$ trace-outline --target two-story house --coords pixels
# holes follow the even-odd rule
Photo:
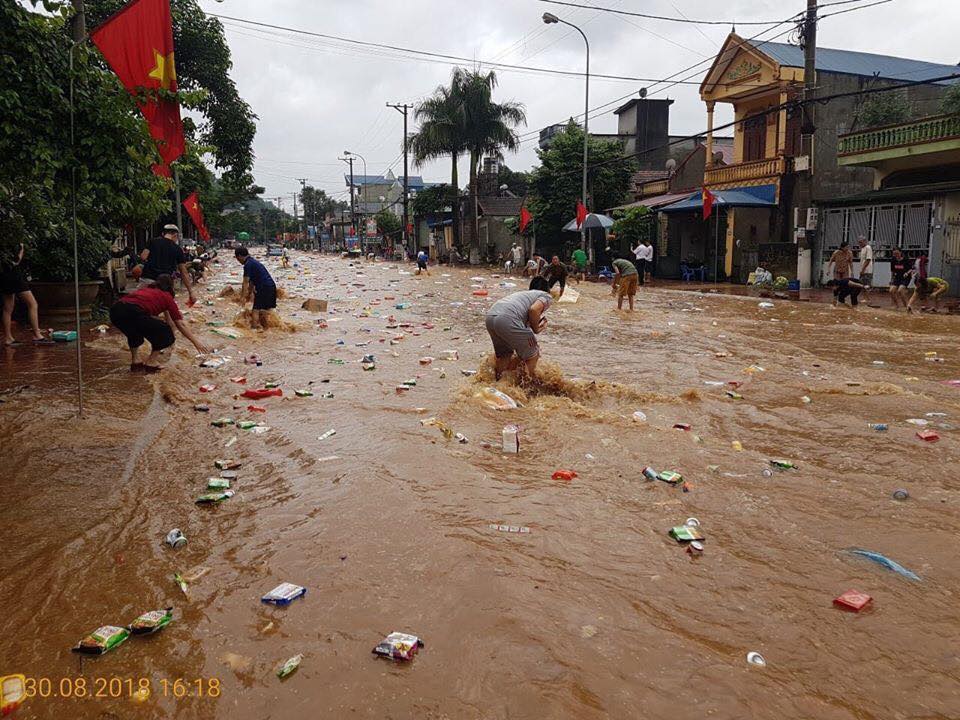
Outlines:
[[[670,219],[667,235],[657,252],[670,257],[699,259],[710,269],[716,264],[720,278],[742,283],[757,265],[794,279],[809,258],[798,257],[796,227],[806,225],[806,218],[794,218],[797,172],[812,172],[814,206],[873,189],[873,174],[867,169],[837,163],[837,137],[851,128],[863,99],[855,94],[816,105],[812,158],[800,157],[801,109],[789,110],[789,102],[800,97],[804,82],[804,53],[800,47],[784,43],[746,40],[731,32],[699,88],[707,111],[706,166],[703,185],[720,197],[716,217],[705,223],[693,199],[684,206],[663,208]],[[817,98],[943,77],[959,70],[956,66],[829,48],[816,49]],[[715,104],[730,103],[734,111],[734,139],[732,163],[717,167],[712,153]],[[947,83],[933,82],[895,91],[904,94],[919,115],[928,114],[945,91]],[[817,281],[819,262],[825,249],[814,235],[813,281]]]

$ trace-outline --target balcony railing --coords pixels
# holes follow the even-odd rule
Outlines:
[[[843,135],[838,138],[838,157],[846,156],[886,150],[902,147],[931,143],[960,138],[960,114],[928,117],[917,121],[881,127]]]
[[[664,194],[669,192],[669,179],[637,183],[636,188],[636,193],[642,197],[649,197]]]
[[[705,184],[710,185],[716,185],[749,181],[782,175],[787,172],[787,159],[783,156],[756,161],[752,161],[705,169]]]

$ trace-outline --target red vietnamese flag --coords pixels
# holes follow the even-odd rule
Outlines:
[[[586,207],[579,201],[577,201],[576,210],[576,225],[579,229],[583,224],[587,216],[588,212]]]
[[[532,215],[525,206],[521,207],[519,221],[519,230],[522,234],[527,226],[532,220]]]
[[[702,194],[703,216],[704,221],[709,218],[712,213],[712,209],[715,197],[706,187],[702,187]]]
[[[193,191],[182,203],[194,224],[197,228],[201,238],[205,241],[210,241],[210,234],[205,223],[202,207],[199,202],[197,191]]]
[[[150,133],[156,142],[162,163],[154,168],[155,173],[169,177],[169,164],[182,155],[185,148],[179,105],[176,100],[157,97],[152,91],[162,90],[176,93],[177,87],[174,60],[174,48],[169,0],[133,0],[90,33],[91,38],[128,92],[135,97],[138,106],[149,126]],[[142,96],[145,90],[149,97]]]

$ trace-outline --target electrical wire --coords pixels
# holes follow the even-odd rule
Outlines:
[[[582,8],[621,15],[678,23],[701,25],[726,25],[733,26],[737,25],[750,26],[768,25],[777,22],[772,20],[764,21],[709,20],[649,14],[604,7],[584,5],[566,0],[540,0],[540,2],[567,7]],[[863,0],[842,0],[841,2],[829,3],[816,6],[817,8],[837,4],[844,4],[848,2],[855,2]],[[886,2],[892,2],[892,0],[880,0],[872,4],[882,4]],[[832,14],[839,14],[846,11],[840,11]]]
[[[256,28],[260,28],[344,43],[377,50],[385,50],[407,54],[415,57],[393,56],[398,58],[439,61],[443,64],[454,65],[462,63],[477,64],[503,70],[518,70],[530,73],[538,73],[582,78],[586,74],[581,71],[572,71],[532,66],[527,66],[503,63],[427,51],[359,40],[255,21],[212,13],[211,17]],[[656,82],[656,79],[640,77],[599,73],[590,73],[591,79],[601,79],[634,82]],[[238,28],[227,25],[231,29],[237,32]]]

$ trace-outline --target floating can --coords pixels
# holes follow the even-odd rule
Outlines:
[[[653,481],[659,479],[659,473],[653,468],[648,466],[643,468],[642,475],[648,480]]]
[[[175,528],[168,533],[164,541],[172,548],[179,549],[187,544],[187,538],[179,528]]]

